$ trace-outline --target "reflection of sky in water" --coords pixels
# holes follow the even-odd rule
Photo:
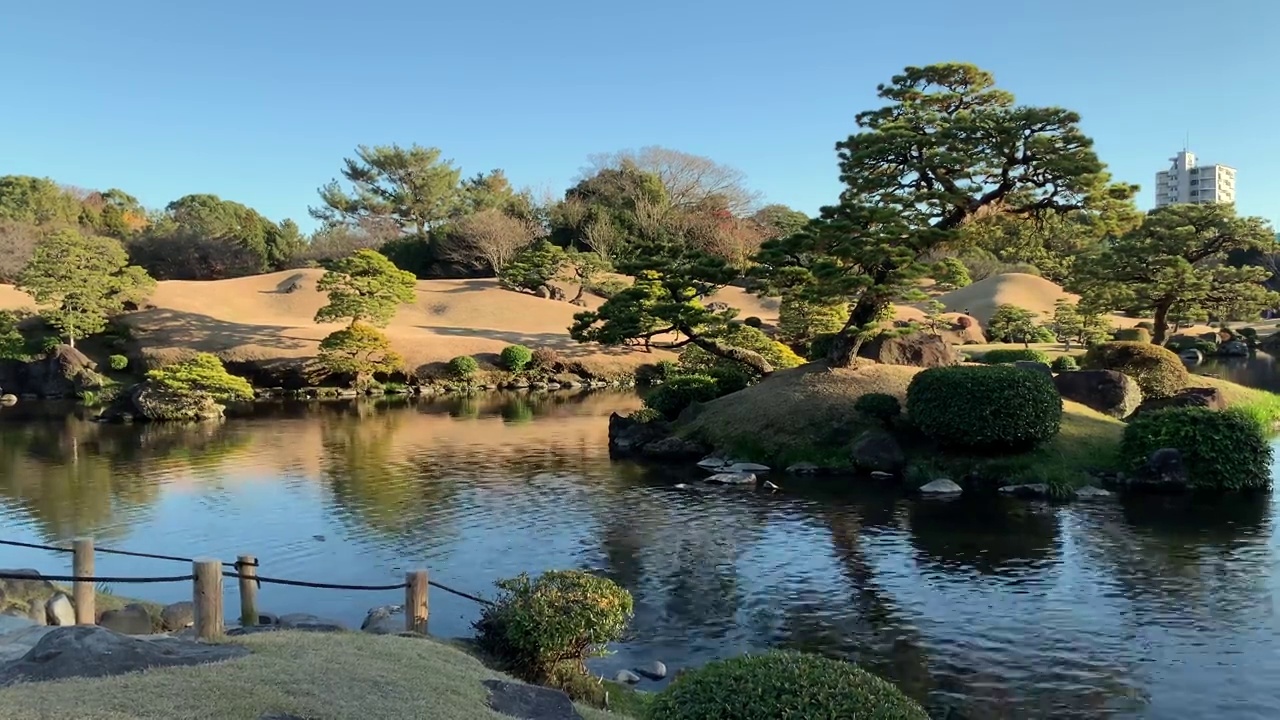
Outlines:
[[[376,412],[328,410],[230,422],[194,438],[173,431],[50,421],[36,438],[8,419],[0,420],[0,537],[43,543],[93,531],[103,545],[181,555],[259,555],[265,576],[376,584],[396,581],[407,568],[427,567],[436,581],[488,595],[495,579],[553,568],[586,568],[612,576],[635,593],[637,613],[630,639],[594,666],[603,673],[657,658],[676,668],[771,645],[794,647],[856,659],[939,707],[953,704],[977,718],[1211,717],[1233,720],[1280,717],[1280,630],[1275,615],[1275,543],[1270,502],[1191,510],[1103,503],[1071,505],[920,503],[869,491],[844,494],[795,487],[775,496],[734,489],[675,490],[689,475],[678,469],[645,469],[609,462],[604,448],[607,413],[635,398],[608,396],[589,402],[512,407],[513,400]],[[264,610],[305,611],[358,625],[368,607],[402,602],[400,591],[356,593],[265,585],[259,593]],[[431,631],[442,636],[466,636],[479,610],[469,602],[433,589]],[[187,572],[171,563],[99,555],[98,573],[126,575]],[[0,546],[0,565],[66,572],[70,558]],[[166,602],[189,598],[187,586],[146,585],[114,590]],[[234,582],[228,582],[228,613],[239,607]]]

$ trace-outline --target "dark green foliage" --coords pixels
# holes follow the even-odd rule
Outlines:
[[[1024,343],[1054,342],[1055,338],[1054,332],[1036,324],[1037,315],[1027,310],[1008,304],[998,305],[988,324],[987,337],[991,342]]]
[[[1047,365],[1050,364],[1050,358],[1046,352],[1037,349],[1017,348],[997,349],[989,351],[980,356],[979,360],[986,364],[1007,364],[1022,361],[1039,362]]]
[[[1121,456],[1133,471],[1140,468],[1154,451],[1164,448],[1179,449],[1188,474],[1190,488],[1226,491],[1271,488],[1271,447],[1258,424],[1246,415],[1233,411],[1214,411],[1200,406],[1162,410],[1139,415],[1126,426],[1121,447]]]
[[[967,286],[973,283],[966,266],[960,259],[951,257],[944,259],[934,264],[931,274],[936,283],[936,287],[940,290],[948,291]]]
[[[1068,355],[1063,355],[1054,359],[1051,365],[1052,370],[1059,373],[1077,370],[1079,366],[1075,358]]]
[[[18,325],[22,318],[20,314],[14,311],[0,310],[0,359],[13,359],[18,360],[25,359],[27,354],[27,343],[20,331]]]
[[[1137,327],[1118,330],[1115,335],[1117,341],[1151,343],[1151,332],[1145,328]]]
[[[524,249],[498,271],[498,277],[501,284],[508,289],[533,293],[542,290],[550,298],[551,282],[560,276],[568,260],[565,251],[545,240],[541,240]]]
[[[1239,334],[1251,342],[1256,341],[1258,333],[1256,329],[1252,327],[1244,327],[1239,329]]]
[[[744,368],[729,364],[725,364],[710,368],[707,372],[716,382],[718,397],[742,390],[754,383],[757,379]]]
[[[753,316],[749,316],[743,320],[743,324],[749,327],[760,329],[763,325],[763,321],[759,317]]]
[[[109,366],[114,371],[124,371],[129,366],[129,359],[125,356],[116,354],[109,357]]]
[[[669,360],[663,360],[656,363],[641,365],[635,369],[635,379],[638,386],[652,386],[659,385],[680,373],[679,364]]]
[[[549,571],[532,580],[525,574],[496,583],[503,593],[493,605],[486,606],[475,625],[480,646],[499,659],[514,673],[527,680],[541,682],[552,678],[566,665],[580,673],[585,672],[585,660],[603,654],[606,644],[620,639],[634,611],[631,594],[610,580],[579,571]]]
[[[209,194],[191,194],[169,203],[164,212],[129,245],[130,259],[160,279],[206,280],[243,276],[284,268],[304,247],[305,243],[297,225],[290,220],[274,223],[250,207]]]
[[[828,357],[839,338],[839,333],[831,332],[833,333],[822,333],[814,336],[809,345],[809,351],[806,357],[810,360],[820,360]]]
[[[681,676],[654,698],[647,715],[648,720],[731,720],[829,719],[854,720],[929,720],[922,708],[890,683],[844,661],[788,651],[775,651],[760,655],[750,655],[712,662]]]
[[[503,349],[500,355],[501,361],[504,367],[513,372],[520,372],[533,360],[533,354],[531,350],[525,346],[521,345],[511,345]]]
[[[901,406],[897,397],[883,393],[869,393],[859,397],[854,404],[854,410],[863,415],[884,425],[889,425],[901,415]]]
[[[772,339],[762,331],[749,325],[731,323],[717,331],[708,333],[708,337],[723,346],[746,350],[762,358],[775,370],[791,368],[802,364],[804,360],[788,347]],[[715,367],[731,367],[746,371],[755,380],[762,375],[750,365],[709,352],[697,345],[691,344],[680,351],[680,367],[687,372],[706,372]]]
[[[925,436],[947,448],[977,452],[1016,452],[1030,449],[1054,437],[1060,430],[1063,402],[1051,379],[1044,374],[1006,366],[951,366],[924,370],[915,376],[908,387],[907,408],[909,419]]]
[[[448,366],[450,373],[456,378],[463,380],[469,380],[478,372],[479,366],[478,362],[471,356],[458,356],[449,361]]]
[[[1096,345],[1086,353],[1083,365],[1085,369],[1106,369],[1119,371],[1134,378],[1146,398],[1160,398],[1169,397],[1185,387],[1189,379],[1187,368],[1176,354],[1167,348],[1149,343],[1133,342],[1110,342]]]
[[[659,412],[668,419],[674,419],[687,407],[694,402],[707,402],[720,396],[719,385],[714,377],[704,374],[680,375],[670,378],[662,385],[654,389],[643,398],[644,405]]]

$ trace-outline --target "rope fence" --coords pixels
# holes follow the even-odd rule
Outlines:
[[[0,545],[61,553],[73,554],[73,567],[71,575],[48,575],[26,572],[0,571],[0,579],[42,581],[72,583],[73,603],[77,625],[96,625],[96,583],[131,584],[191,582],[196,634],[202,639],[213,639],[223,634],[223,578],[235,578],[239,584],[241,607],[241,624],[246,627],[258,625],[261,617],[257,609],[257,592],[262,584],[333,590],[362,591],[405,590],[405,601],[403,606],[407,631],[425,633],[428,616],[428,588],[433,587],[456,596],[487,606],[495,605],[492,601],[430,580],[426,570],[406,571],[405,580],[397,583],[373,585],[319,582],[261,576],[256,573],[260,563],[253,555],[240,555],[235,562],[183,557],[95,547],[92,538],[75,539],[71,548],[0,539]],[[192,573],[187,575],[140,577],[99,576],[94,573],[94,553],[191,563]]]

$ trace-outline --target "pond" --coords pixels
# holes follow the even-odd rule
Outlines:
[[[0,410],[0,539],[47,543],[92,534],[100,546],[229,560],[241,552],[260,556],[263,575],[342,583],[395,583],[406,569],[427,567],[433,579],[465,591],[490,594],[495,579],[556,568],[597,570],[626,586],[637,598],[632,636],[595,668],[607,674],[657,658],[675,669],[754,649],[791,647],[847,657],[891,678],[938,713],[951,706],[971,718],[1215,718],[1226,720],[1280,717],[1280,628],[1274,503],[1268,497],[1192,509],[1175,501],[1055,505],[1010,501],[918,501],[844,480],[786,481],[777,495],[729,489],[679,490],[687,474],[609,461],[606,448],[607,415],[639,407],[632,395],[601,393],[392,403],[346,402],[264,405],[224,423],[196,427],[99,425],[56,406],[31,404]],[[397,591],[364,593],[265,585],[259,603],[271,612],[309,612],[358,626],[368,607],[402,601]],[[432,590],[430,631],[441,636],[468,636],[479,609],[468,601]],[[99,555],[97,572],[104,575],[163,575],[187,572],[174,563]],[[68,557],[4,546],[0,566],[67,572]],[[132,585],[112,591],[164,602],[189,598],[186,585]]]

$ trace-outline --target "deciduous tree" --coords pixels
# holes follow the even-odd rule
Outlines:
[[[535,240],[536,229],[531,221],[510,215],[497,208],[486,208],[460,219],[450,229],[444,255],[453,259],[469,262],[481,261],[496,274],[502,271],[517,255]]]
[[[745,174],[738,169],[716,162],[710,158],[659,146],[649,146],[638,149],[590,156],[589,161],[594,171],[615,170],[631,167],[656,176],[661,182],[672,205],[683,210],[692,210],[714,201],[721,203],[734,215],[743,216],[750,212],[760,195],[747,187]]]
[[[317,284],[318,291],[329,293],[329,303],[316,312],[315,323],[326,323],[350,320],[353,325],[361,322],[380,327],[388,324],[401,304],[412,303],[415,299],[416,278],[410,273],[399,269],[384,256],[374,250],[364,249],[336,263],[325,273]]]

